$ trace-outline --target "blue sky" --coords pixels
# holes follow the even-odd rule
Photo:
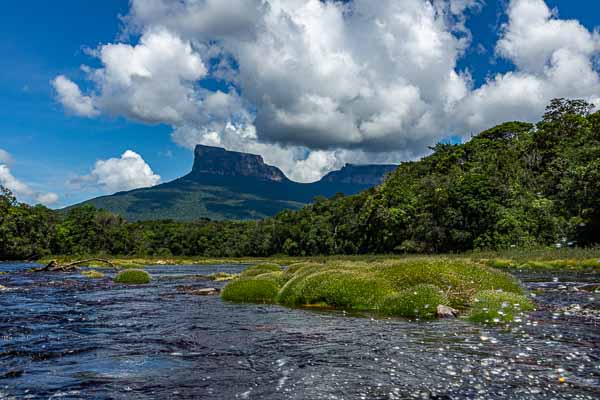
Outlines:
[[[129,1],[106,0],[100,1],[59,0],[53,2],[39,1],[33,6],[28,2],[6,2],[0,15],[0,71],[0,148],[10,154],[12,160],[8,165],[13,176],[30,187],[32,193],[56,192],[59,199],[51,206],[59,207],[110,192],[112,187],[99,184],[74,185],[66,183],[90,175],[96,161],[120,157],[127,149],[136,152],[164,182],[185,174],[191,166],[192,154],[184,139],[173,140],[170,135],[176,128],[189,127],[188,121],[153,123],[125,112],[107,112],[98,105],[99,115],[91,118],[75,115],[57,100],[57,92],[50,82],[61,74],[78,85],[82,93],[92,95],[104,91],[87,78],[79,66],[86,65],[93,69],[102,67],[104,61],[90,55],[85,49],[120,42],[122,29],[130,24],[119,17],[130,13]],[[386,162],[414,157],[430,142],[454,135],[458,138],[467,132],[447,132],[429,136],[425,134],[419,140],[405,139],[394,143],[394,152],[387,152],[385,140],[374,139],[345,141],[336,137],[325,143],[305,132],[288,126],[256,122],[258,142],[277,145],[276,151],[258,144],[247,147],[249,151],[264,152],[267,160],[277,164],[279,152],[281,161],[291,153],[297,158],[294,165],[278,165],[287,172],[315,164],[313,170],[296,178],[309,180],[355,157],[360,161]],[[457,71],[471,71],[474,89],[483,85],[488,77],[515,70],[515,61],[495,55],[494,50],[499,39],[501,24],[506,23],[508,1],[488,1],[479,9],[466,10],[466,27],[472,33],[472,40],[464,55],[457,59]],[[556,18],[576,20],[591,33],[600,23],[600,3],[581,0],[546,0],[547,7],[559,9]],[[217,88],[224,92],[237,85],[238,79],[229,81],[212,71],[217,60],[209,60],[204,52],[197,50],[210,72],[202,78],[202,86],[214,93]],[[269,108],[252,96],[230,89],[230,94],[252,118],[263,108]],[[237,145],[229,139],[219,138],[221,143],[236,150],[243,150],[246,142]],[[237,112],[231,121],[246,130],[249,124]],[[140,31],[124,41],[133,46],[137,45]],[[290,130],[295,135],[277,136],[277,128]],[[212,145],[215,136],[204,135],[200,140]],[[183,42],[195,40],[185,36],[188,32],[176,32]],[[35,203],[35,195],[30,193],[19,198]],[[194,121],[194,129],[200,129],[203,122]],[[389,136],[401,136],[403,132],[392,132]],[[144,20],[148,27],[157,22]],[[232,43],[236,40],[228,37],[223,41]],[[237,51],[236,45],[230,44],[233,53]],[[411,137],[421,134],[415,131]],[[313,157],[307,158],[314,151]]]

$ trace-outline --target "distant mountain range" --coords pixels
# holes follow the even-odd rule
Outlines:
[[[257,155],[230,151],[216,147],[198,145],[195,149],[195,156],[192,172],[173,181],[148,188],[144,188],[91,199],[79,205],[87,204],[119,214],[131,221],[164,219],[183,220],[193,220],[203,218],[215,220],[238,220],[259,219],[274,215],[284,209],[297,209],[309,203],[317,196],[329,197],[339,193],[351,195],[381,183],[386,174],[396,169],[397,165],[356,165],[348,164],[340,170],[329,173],[318,182],[306,184],[294,182],[287,178],[283,172],[276,167],[265,164],[261,156]]]

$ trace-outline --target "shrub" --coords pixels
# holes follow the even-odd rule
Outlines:
[[[252,266],[244,270],[240,275],[243,277],[251,277],[263,274],[265,273],[281,271],[281,267],[276,264],[260,264],[258,265]]]
[[[148,284],[151,280],[151,276],[145,271],[137,269],[127,269],[118,273],[114,279],[114,282],[118,283],[129,284]]]
[[[530,299],[520,294],[497,291],[487,290],[477,293],[472,302],[469,318],[471,321],[491,324],[512,322],[516,316],[522,315],[523,312],[533,310],[534,306]]]
[[[390,315],[412,318],[420,318],[424,319],[435,318],[437,314],[437,305],[448,305],[448,297],[436,286],[428,284],[421,284],[408,289],[403,290],[386,298],[382,308],[383,313]]]
[[[273,303],[277,295],[279,289],[276,283],[269,279],[245,278],[232,281],[225,286],[221,295],[224,300],[235,302],[268,303]]]
[[[104,274],[98,271],[93,270],[89,270],[87,271],[83,271],[81,274],[86,277],[93,279],[99,279],[104,277]]]

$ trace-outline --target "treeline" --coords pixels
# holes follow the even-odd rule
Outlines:
[[[540,123],[508,122],[481,133],[464,144],[437,144],[430,155],[419,161],[404,163],[378,187],[353,196],[315,199],[315,203],[298,211],[285,211],[272,218],[254,222],[226,222],[198,221],[193,223],[162,221],[128,223],[120,217],[88,206],[71,210],[64,214],[39,206],[32,207],[18,203],[6,189],[0,196],[0,259],[36,258],[49,254],[94,254],[180,256],[266,256],[275,254],[306,255],[386,253],[424,253],[548,246],[585,246],[600,243],[600,112],[592,113],[593,106],[581,100],[553,99]]]

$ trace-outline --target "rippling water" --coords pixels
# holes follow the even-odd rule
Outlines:
[[[475,325],[459,320],[414,323],[399,319],[380,319],[337,312],[320,312],[265,305],[235,305],[223,302],[217,297],[200,297],[178,292],[177,286],[211,287],[216,283],[194,279],[194,275],[220,271],[239,272],[240,266],[181,266],[147,267],[154,279],[151,285],[128,287],[112,284],[109,278],[94,281],[77,275],[24,273],[32,265],[0,263],[0,271],[11,273],[0,276],[0,284],[8,288],[0,292],[0,399],[22,398],[101,399],[191,398],[224,399],[600,399],[600,324],[597,311],[600,307],[600,294],[594,284],[600,281],[599,275],[533,274],[520,276],[537,296],[539,310],[511,330]]]

